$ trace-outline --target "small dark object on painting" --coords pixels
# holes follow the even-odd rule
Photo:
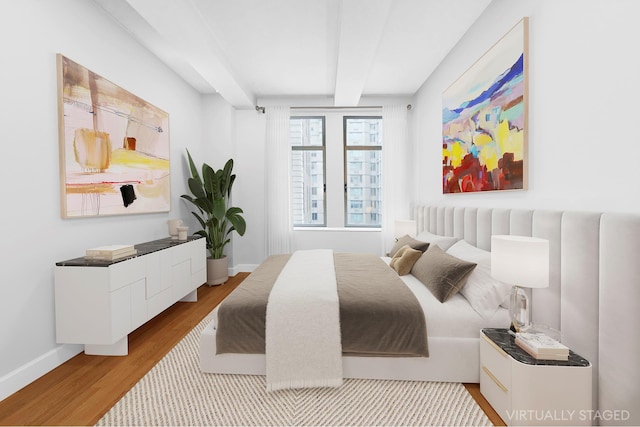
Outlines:
[[[122,195],[123,203],[125,208],[129,206],[131,204],[136,200],[136,197],[134,189],[132,185],[128,184],[127,185],[123,185],[120,187],[120,191]]]

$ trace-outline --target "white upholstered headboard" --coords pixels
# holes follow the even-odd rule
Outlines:
[[[442,235],[459,237],[484,250],[490,250],[492,234],[506,234],[538,237],[549,240],[550,254],[550,287],[543,289],[534,289],[532,293],[533,322],[546,325],[561,330],[563,342],[592,363],[594,379],[593,384],[594,407],[606,416],[598,420],[601,424],[615,424],[640,425],[640,359],[640,334],[636,328],[640,325],[640,234],[640,215],[607,213],[436,206],[421,205],[414,208],[414,218],[417,223],[418,232],[425,231]],[[608,415],[623,415],[623,419],[606,419]]]

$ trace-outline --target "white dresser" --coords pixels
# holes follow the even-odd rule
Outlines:
[[[480,336],[480,389],[482,394],[496,411],[507,425],[591,425],[592,393],[592,366],[587,360],[571,351],[569,361],[556,361],[536,360],[515,344],[514,339],[505,329],[482,329]]]
[[[167,238],[135,245],[138,255],[115,261],[88,260],[83,257],[56,263],[55,276],[56,341],[60,343],[84,344],[86,354],[103,355],[128,355],[128,334],[179,300],[186,301],[197,301],[197,287],[206,282],[206,240],[196,235],[183,242]]]

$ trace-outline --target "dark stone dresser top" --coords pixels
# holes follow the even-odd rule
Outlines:
[[[80,257],[56,263],[56,266],[72,266],[95,267],[106,267],[126,260],[145,255],[185,243],[202,238],[202,236],[196,235],[187,237],[187,240],[179,240],[170,238],[170,237],[133,245],[138,252],[134,255],[128,256],[114,260],[103,260],[89,259],[84,257]]]

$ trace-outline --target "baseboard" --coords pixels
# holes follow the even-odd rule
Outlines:
[[[83,351],[83,345],[61,345],[0,378],[0,400],[3,400],[52,370]]]
[[[228,269],[229,273],[228,272],[229,276],[234,276],[238,273],[243,272],[252,272],[259,266],[256,264],[240,264]]]

